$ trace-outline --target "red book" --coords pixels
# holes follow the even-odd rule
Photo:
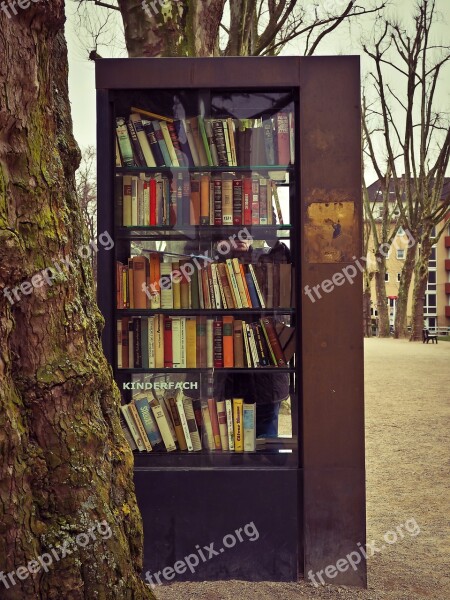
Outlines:
[[[233,337],[233,326],[234,318],[233,316],[225,315],[223,318],[223,367],[234,367],[234,360]]]
[[[213,180],[214,200],[214,226],[222,226],[222,180],[217,178]]]
[[[173,360],[172,337],[172,322],[169,316],[165,316],[164,319],[164,368],[173,368]]]
[[[251,225],[260,225],[260,211],[259,188],[259,179],[254,177],[252,180],[252,185],[251,206],[252,216]]]
[[[233,225],[242,225],[243,209],[243,202],[242,204],[243,196],[243,186],[242,179],[234,179],[233,182]]]
[[[252,225],[252,181],[251,177],[244,177],[243,184],[243,225]]]
[[[223,357],[223,341],[222,336],[223,328],[222,321],[220,318],[214,320],[213,325],[213,352],[214,368],[223,368],[224,364]]]
[[[278,165],[288,165],[290,162],[290,150],[289,127],[289,122],[288,113],[284,112],[279,112],[276,116],[276,129],[277,137],[278,159]]]
[[[157,221],[156,196],[156,181],[153,177],[148,183],[146,181],[144,185],[149,185],[150,189],[150,226],[154,226],[157,225]]]

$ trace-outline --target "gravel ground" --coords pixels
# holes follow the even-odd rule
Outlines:
[[[449,467],[450,343],[442,342],[437,345],[426,345],[399,340],[374,338],[365,341],[367,484],[367,540],[382,540],[385,533],[413,518],[421,531],[416,537],[405,533],[405,537],[369,559],[369,585],[367,590],[333,586],[314,587],[309,582],[287,583],[229,581],[173,584],[155,589],[157,600],[293,600],[298,598],[388,600],[450,599],[450,540],[448,522],[450,512]]]

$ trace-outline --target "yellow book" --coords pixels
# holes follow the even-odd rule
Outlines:
[[[196,360],[197,350],[197,334],[196,330],[197,326],[196,317],[186,318],[186,346],[187,350],[186,357],[186,368],[196,368],[197,366]]]
[[[234,398],[233,401],[234,428],[234,442],[236,452],[244,452],[244,442],[243,419],[243,398]]]
[[[156,119],[172,123],[175,122],[173,118],[163,116],[146,110],[135,107],[131,107],[131,112],[134,113],[138,113],[145,116],[150,118],[151,119]]]

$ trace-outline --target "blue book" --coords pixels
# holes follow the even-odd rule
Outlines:
[[[152,446],[155,446],[163,441],[159,431],[154,418],[147,398],[142,398],[140,399],[135,399],[134,403],[139,414],[140,418],[142,422],[148,438]]]
[[[172,160],[171,160],[161,127],[159,122],[155,120],[151,122],[154,132],[162,153],[164,160],[166,166],[172,166]]]
[[[252,276],[250,273],[246,273],[245,276],[249,293],[253,308],[259,308],[260,304]]]

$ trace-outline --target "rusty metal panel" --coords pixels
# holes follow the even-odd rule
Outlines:
[[[362,295],[362,239],[360,101],[359,57],[319,57],[300,59],[301,94],[300,122],[301,142],[301,187],[303,222],[301,295],[302,299],[304,513],[305,573],[318,571],[342,558],[358,544],[365,544],[365,485],[364,440]],[[361,556],[361,563],[356,571],[351,569],[326,582],[366,585],[365,559]]]

